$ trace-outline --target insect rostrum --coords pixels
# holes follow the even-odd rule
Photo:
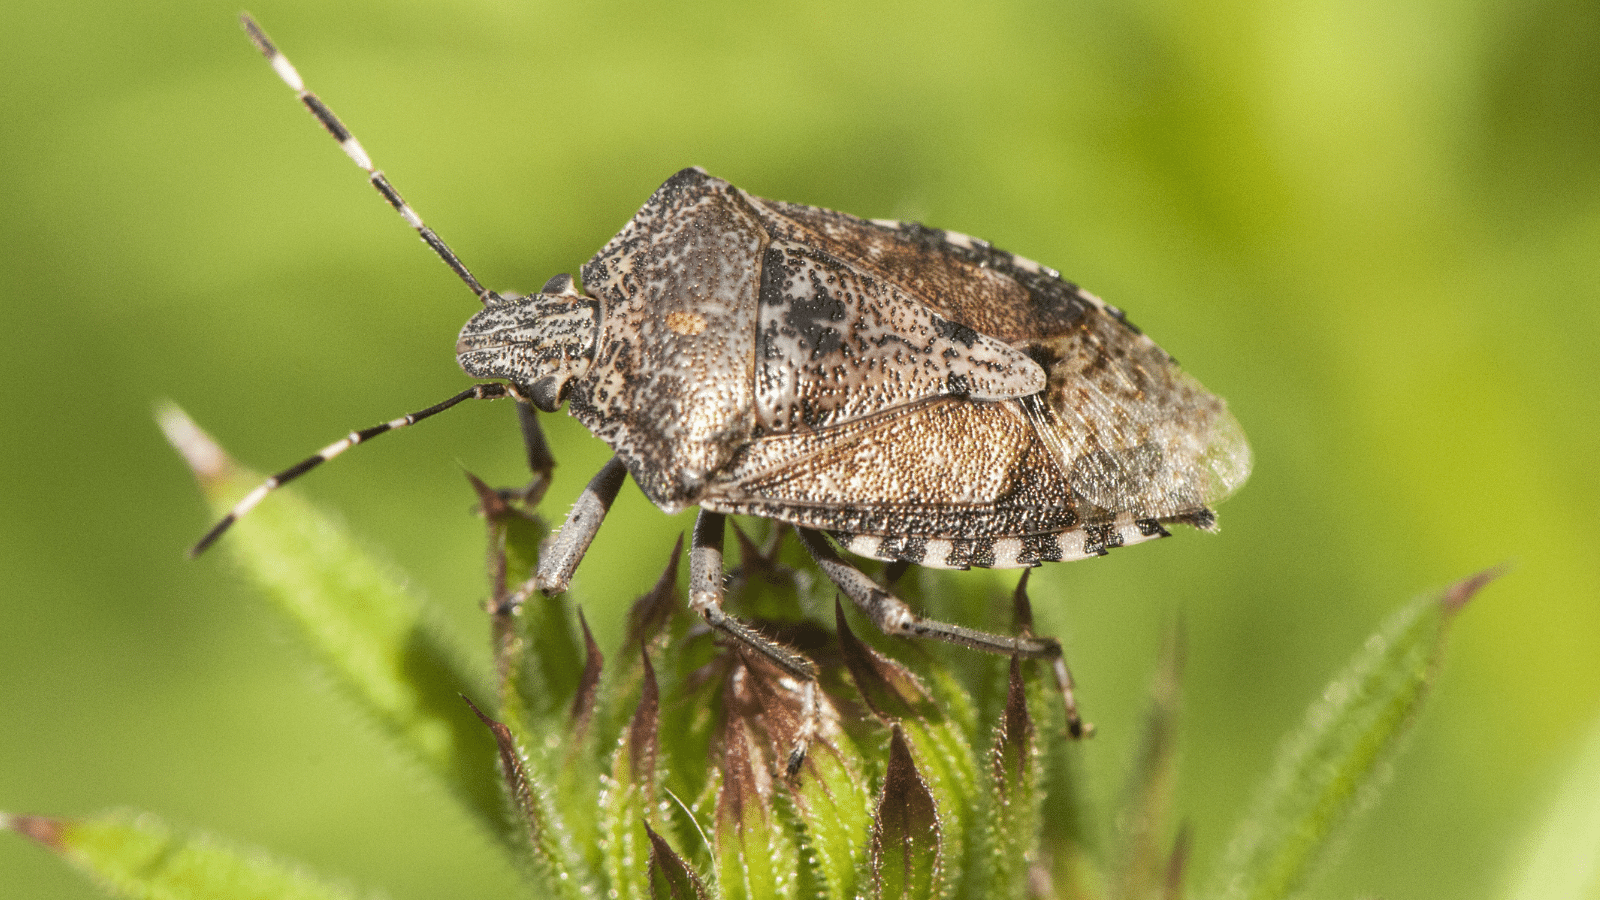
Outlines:
[[[617,454],[584,493],[539,565],[539,587],[563,591],[626,475],[663,511],[700,507],[691,557],[691,604],[710,624],[806,680],[812,673],[805,658],[758,635],[720,610],[723,515],[754,515],[793,524],[825,573],[886,632],[945,640],[999,653],[1051,658],[1066,685],[1055,640],[990,634],[923,619],[840,557],[823,533],[856,555],[948,568],[1021,567],[1104,554],[1112,548],[1165,536],[1171,522],[1213,528],[1212,506],[1246,480],[1252,460],[1244,436],[1229,411],[1121,313],[1045,267],[962,234],[757,198],[696,168],[673,174],[574,279],[560,275],[529,297],[486,291],[373,166],[363,148],[248,18],[249,36],[379,190],[485,304],[459,334],[457,360],[475,378],[493,379],[423,412],[353,434],[254,491],[200,546],[280,484],[361,441],[470,399],[510,396],[550,413],[562,405]]]

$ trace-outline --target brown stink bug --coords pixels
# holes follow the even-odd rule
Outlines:
[[[699,506],[691,553],[690,604],[712,627],[765,656],[810,686],[812,663],[722,611],[724,517],[735,513],[792,524],[824,573],[887,634],[933,638],[997,653],[1049,659],[1064,690],[1070,685],[1056,640],[992,634],[923,618],[840,556],[829,539],[861,557],[947,568],[1013,568],[1101,555],[1113,548],[1164,536],[1171,522],[1213,529],[1212,506],[1246,480],[1252,460],[1244,436],[1222,401],[1205,390],[1118,310],[1059,277],[1056,271],[958,233],[761,199],[694,168],[673,175],[581,270],[581,283],[560,275],[531,297],[487,291],[376,169],[362,147],[248,16],[242,20],[249,37],[382,194],[484,303],[458,336],[458,363],[482,383],[426,410],[352,434],[254,490],[195,547],[200,552],[273,489],[367,438],[416,422],[468,399],[512,398],[546,412],[567,409],[616,454],[590,484],[539,561],[538,588],[564,591],[626,475],[665,512]]]

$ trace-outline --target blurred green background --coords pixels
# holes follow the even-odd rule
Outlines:
[[[1383,795],[1320,883],[1320,896],[1499,897],[1528,851],[1529,835],[1600,708],[1600,555],[1587,528],[1600,493],[1600,389],[1600,6],[1590,0],[1353,0],[1011,3],[256,2],[251,9],[414,204],[491,286],[528,291],[581,265],[676,168],[696,163],[758,195],[958,229],[1047,263],[1121,307],[1234,408],[1257,453],[1254,479],[1221,510],[1221,535],[1196,534],[1038,573],[1033,596],[1044,628],[1063,637],[1100,735],[1084,748],[1098,806],[1110,815],[1135,741],[1161,630],[1180,617],[1189,634],[1181,801],[1199,870],[1216,857],[1283,733],[1385,614],[1410,595],[1504,560],[1516,567],[1459,622],[1439,689]],[[345,432],[437,401],[467,383],[452,360],[453,335],[477,304],[378,199],[250,48],[234,22],[235,2],[65,2],[0,11],[0,291],[0,809],[65,815],[127,805],[268,847],[400,898],[509,894],[516,877],[450,803],[415,782],[322,686],[222,553],[189,563],[182,552],[209,524],[187,475],[152,425],[152,401],[173,398],[253,467],[283,467]],[[523,478],[512,408],[482,403],[350,455],[301,484],[394,558],[443,607],[467,646],[484,645],[482,535],[460,467],[505,484]],[[618,640],[619,614],[593,607],[601,594],[626,602],[652,582],[685,520],[661,517],[629,486],[581,573],[602,644]],[[95,889],[21,839],[0,839],[0,895],[98,897]],[[562,463],[547,508],[558,516],[605,457],[605,449],[565,416],[546,417]]]

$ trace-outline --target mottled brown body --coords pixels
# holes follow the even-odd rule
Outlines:
[[[756,198],[695,168],[671,177],[581,272],[586,298],[570,290],[566,303],[598,303],[599,319],[588,359],[563,349],[563,395],[573,415],[613,448],[648,498],[668,512],[695,504],[714,512],[763,516],[828,531],[857,554],[945,567],[1014,567],[1101,554],[1109,548],[1163,535],[1165,522],[1212,527],[1210,506],[1244,481],[1250,466],[1248,446],[1222,401],[1204,390],[1120,313],[1046,268],[963,235]],[[529,387],[546,369],[468,362],[468,372]],[[526,357],[540,326],[532,319],[501,351]],[[530,300],[545,318],[558,294]],[[491,306],[479,318],[516,314]]]
[[[1111,307],[1040,265],[961,234],[755,198],[695,168],[674,174],[582,270],[582,287],[563,274],[530,297],[489,291],[405,201],[355,137],[246,14],[246,35],[381,195],[484,305],[457,337],[457,362],[481,382],[431,407],[352,433],[265,481],[212,527],[190,552],[200,553],[273,491],[361,443],[431,417],[470,399],[516,398],[536,497],[554,465],[532,408],[554,413],[562,404],[616,452],[572,505],[559,532],[543,547],[529,589],[564,592],[628,474],[665,511],[700,505],[689,551],[688,604],[710,627],[795,678],[801,711],[786,770],[795,777],[821,722],[813,662],[723,610],[725,515],[749,513],[790,523],[821,572],[885,634],[942,641],[998,654],[1048,661],[1064,699],[1068,733],[1085,734],[1059,641],[1030,632],[1005,636],[927,618],[840,556],[824,532],[858,555],[942,567],[1022,567],[1087,556],[1166,534],[1166,522],[1213,527],[1210,506],[1244,482],[1250,468],[1249,446],[1222,402],[1179,371],[1173,360]],[[179,423],[177,443],[191,445],[193,428]]]

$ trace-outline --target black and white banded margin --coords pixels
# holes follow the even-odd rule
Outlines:
[[[246,13],[240,13],[240,21],[250,40],[267,59],[280,78],[295,92],[302,103],[334,138],[350,159],[368,175],[369,182],[418,234],[421,238],[473,292],[483,304],[488,305],[499,301],[499,295],[483,286],[438,234],[429,227],[374,164],[363,146],[335,114],[317,95],[306,89],[303,79],[293,65],[276,47],[256,22]]]
[[[1058,533],[1015,537],[936,538],[919,536],[882,536],[835,533],[834,537],[846,550],[861,556],[888,561],[904,561],[928,567],[949,569],[1033,567],[1045,562],[1069,561],[1105,555],[1109,550],[1168,536],[1170,532],[1157,520],[1123,518],[1127,521],[1078,527]]]

